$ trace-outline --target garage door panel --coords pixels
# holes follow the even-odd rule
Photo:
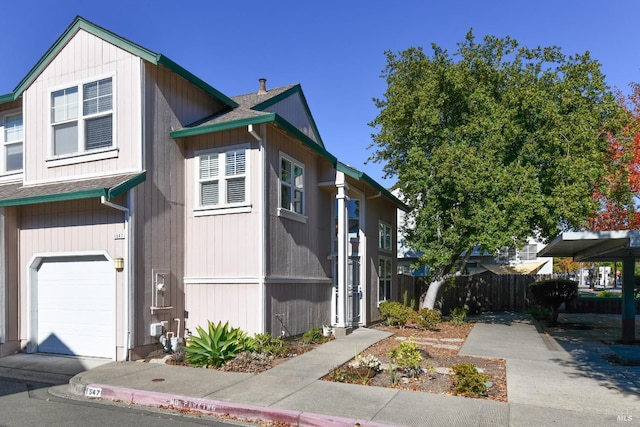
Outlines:
[[[37,299],[38,303],[38,351],[51,353],[103,357],[113,357],[115,345],[115,275],[111,264],[103,257],[71,257],[69,258],[51,258],[43,261],[38,271]]]

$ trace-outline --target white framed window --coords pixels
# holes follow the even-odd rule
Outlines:
[[[390,258],[384,257],[379,257],[378,268],[378,283],[379,287],[378,294],[378,301],[381,302],[391,300],[392,269],[392,263]]]
[[[113,135],[114,124],[113,119],[113,77],[108,77],[97,80],[87,82],[51,91],[51,101],[52,153],[55,157],[96,151],[114,146]]]
[[[23,153],[24,131],[22,112],[15,112],[4,115],[0,115],[0,124],[1,128],[0,135],[0,141],[2,144],[2,168],[0,172],[9,174],[21,171],[23,168]]]
[[[238,147],[202,151],[196,153],[197,165],[197,197],[198,205],[197,209],[204,210],[244,207],[249,206],[248,187],[248,161],[247,156],[248,146],[236,146]]]
[[[379,249],[382,250],[392,252],[392,228],[390,225],[383,222],[379,222]]]
[[[304,165],[292,158],[280,152],[280,208],[302,216],[305,215],[305,190],[304,183],[305,179],[304,172]]]

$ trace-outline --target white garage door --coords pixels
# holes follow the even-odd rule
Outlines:
[[[115,271],[110,263],[102,256],[96,257],[80,257],[48,258],[44,260],[38,270],[37,285],[37,336],[39,352],[112,358],[115,350]]]

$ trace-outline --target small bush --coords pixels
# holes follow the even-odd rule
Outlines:
[[[535,306],[527,309],[527,313],[534,317],[535,319],[540,320],[545,320],[550,319],[551,315],[551,313],[547,310],[541,307]]]
[[[380,303],[379,308],[380,317],[390,326],[395,326],[404,327],[410,319],[415,318],[415,310],[400,303],[395,301],[387,301]]]
[[[453,390],[454,394],[466,396],[486,396],[487,392],[487,378],[485,374],[479,372],[473,364],[469,363],[461,363],[452,366],[451,368],[455,375]]]
[[[611,291],[606,290],[602,290],[596,293],[597,298],[598,297],[603,298],[616,298],[621,296],[619,293],[615,293]]]
[[[438,326],[442,319],[439,311],[435,309],[424,308],[417,311],[417,321],[420,325],[426,329],[431,330],[436,330]]]
[[[255,344],[255,352],[260,354],[277,357],[285,355],[290,352],[291,345],[281,337],[274,337],[269,333],[261,333],[254,336]]]
[[[552,313],[550,321],[551,326],[557,324],[559,309],[560,305],[576,298],[578,294],[578,283],[572,280],[556,279],[533,282],[529,285],[529,289],[537,303],[550,309]]]
[[[450,314],[451,318],[450,322],[455,326],[461,326],[467,323],[467,310],[463,308],[457,307],[452,310]]]
[[[200,367],[201,366],[207,367],[209,366],[220,367],[227,361],[232,359],[238,354],[244,351],[253,351],[255,347],[255,341],[239,328],[230,328],[227,321],[224,325],[220,322],[216,324],[209,322],[206,330],[198,326],[196,329],[198,336],[193,335],[188,338],[185,348],[185,360],[194,366]]]
[[[328,341],[328,338],[324,336],[321,329],[316,327],[310,329],[303,334],[301,339],[302,343],[307,345],[323,343]]]
[[[389,354],[393,362],[405,371],[415,376],[419,371],[420,365],[422,358],[419,348],[414,342],[408,341],[400,343],[398,346],[391,349]]]

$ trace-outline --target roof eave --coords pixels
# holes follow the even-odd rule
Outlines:
[[[367,174],[359,171],[350,166],[338,161],[336,169],[355,179],[366,183],[371,186],[377,190],[382,194],[389,199],[401,209],[406,212],[410,212],[410,208],[387,189],[385,188]]]

